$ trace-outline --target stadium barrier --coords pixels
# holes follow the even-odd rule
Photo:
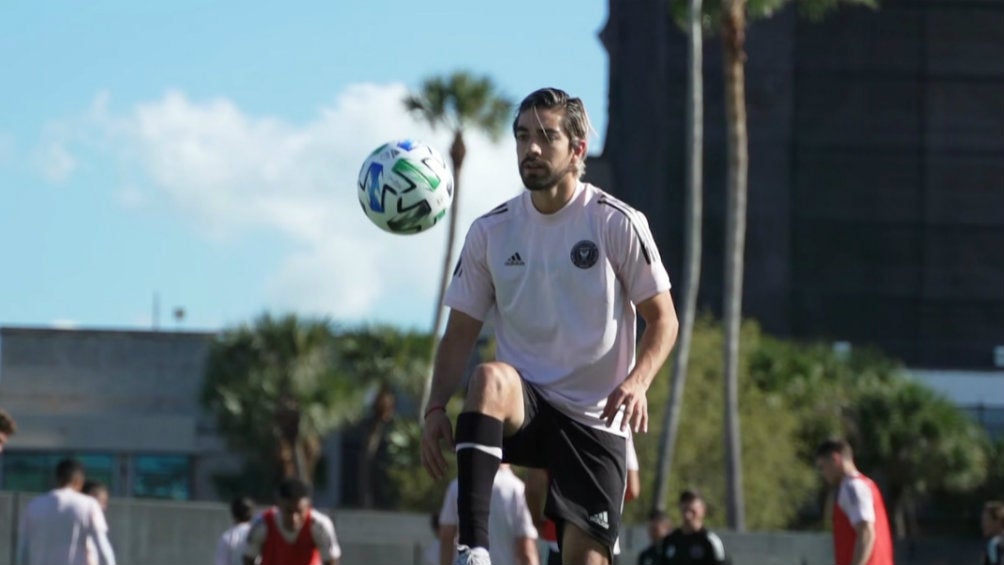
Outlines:
[[[146,565],[177,565],[181,563],[211,563],[220,533],[231,525],[227,505],[220,503],[159,501],[140,499],[112,499],[107,512],[111,538],[119,563],[142,563]],[[343,552],[341,565],[421,565],[422,547],[432,539],[428,516],[420,514],[355,510],[335,510],[326,514],[332,516]],[[720,533],[734,565],[832,565],[831,539],[828,533],[775,532],[739,534],[725,531]],[[18,517],[24,506],[34,495],[23,493],[0,493],[0,565],[13,565]],[[627,527],[622,536],[621,565],[634,565],[637,555],[648,543],[645,525]],[[948,541],[928,540],[930,544],[956,560],[962,555],[974,554],[978,558],[978,542],[953,540]],[[897,565],[932,565],[942,561],[932,559],[934,552],[914,547],[909,558],[897,550]]]

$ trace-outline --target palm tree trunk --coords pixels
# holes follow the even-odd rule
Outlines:
[[[690,0],[689,13],[689,57],[687,121],[689,140],[687,147],[687,178],[685,231],[686,243],[684,263],[683,297],[680,332],[672,367],[672,382],[662,427],[654,489],[653,510],[666,512],[666,502],[685,386],[692,340],[701,270],[703,198],[703,68],[702,0]]]
[[[460,190],[460,177],[466,152],[462,131],[458,129],[454,133],[454,138],[450,151],[451,162],[453,166],[454,190],[448,227],[448,233],[438,292],[434,311],[429,368],[424,382],[421,403],[418,415],[419,423],[423,425],[425,411],[427,406],[431,389],[431,384],[434,368],[434,361],[444,321],[444,313],[443,302],[448,284],[453,268],[453,251],[456,238]]]
[[[312,484],[313,482],[312,472],[310,472],[307,455],[305,453],[305,449],[303,445],[303,441],[298,437],[294,442],[294,449],[296,477],[308,484]]]
[[[745,517],[739,422],[738,376],[743,283],[748,163],[744,74],[745,52],[745,0],[730,0],[723,8],[723,48],[728,145],[724,311],[725,335],[725,432],[728,525],[735,531],[745,531]]]

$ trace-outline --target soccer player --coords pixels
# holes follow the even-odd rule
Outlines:
[[[8,413],[1,409],[0,410],[0,452],[2,452],[5,445],[11,436],[15,434],[17,430],[16,424],[13,418]]]
[[[245,540],[250,529],[254,506],[250,498],[241,496],[233,499],[230,504],[230,512],[233,525],[222,533],[218,542],[213,565],[243,565],[243,560]]]
[[[985,547],[983,565],[1004,565],[1004,502],[996,501],[989,501],[984,506],[981,516],[981,527],[983,535],[987,539]]]
[[[86,479],[81,489],[81,492],[97,500],[103,512],[107,510],[109,498],[109,493],[108,488],[103,482],[92,479]]]
[[[490,515],[489,526],[490,537],[495,541],[490,550],[491,560],[496,563],[518,565],[538,565],[539,559],[536,543],[538,533],[533,523],[526,500],[524,483],[512,471],[509,465],[501,464],[497,472],[493,484],[490,504],[493,511]],[[439,565],[450,565],[455,554],[458,518],[457,503],[458,486],[455,478],[447,488],[439,518],[440,554]]]
[[[656,562],[665,565],[722,565],[728,563],[723,542],[717,535],[704,527],[704,518],[706,514],[706,505],[701,495],[694,490],[685,490],[680,495],[678,505],[681,515],[681,526],[673,531],[660,542],[660,560]]]
[[[81,489],[82,493],[95,499],[98,503],[103,514],[107,510],[109,499],[109,493],[108,488],[102,481],[92,479],[85,480]],[[98,550],[93,540],[88,540],[87,544],[87,561],[88,565],[98,565],[99,561]]]
[[[637,565],[659,565],[661,562],[661,542],[672,530],[672,523],[667,514],[659,510],[655,510],[650,514],[648,522],[648,533],[650,541],[650,545],[639,554],[637,561]]]
[[[819,444],[815,453],[817,469],[828,484],[838,489],[832,516],[835,560],[836,565],[893,565],[893,545],[885,505],[879,489],[872,480],[858,471],[853,459],[853,450],[849,443],[842,439],[829,439]]]
[[[310,487],[300,479],[288,478],[279,483],[275,506],[267,510],[254,520],[247,535],[244,554],[244,565],[258,565],[337,565],[341,554],[332,521],[327,516],[312,508]]]
[[[19,526],[18,547],[16,563],[20,565],[86,565],[88,561],[87,544],[93,542],[98,563],[105,565],[115,565],[115,556],[107,537],[107,526],[103,513],[97,500],[80,492],[85,481],[84,466],[76,459],[63,459],[56,466],[56,476],[57,488],[30,501],[23,515]]]
[[[672,348],[678,327],[669,280],[643,214],[592,185],[581,182],[587,151],[588,117],[581,101],[556,88],[544,88],[531,93],[521,102],[513,125],[519,171],[526,191],[477,219],[469,231],[444,302],[452,309],[437,353],[429,404],[424,415],[422,463],[434,478],[441,478],[447,470],[441,442],[456,450],[458,476],[459,564],[488,564],[491,483],[501,461],[548,470],[551,478],[545,513],[558,524],[563,563],[579,565],[608,565],[619,530],[626,475],[625,456],[627,430],[646,432],[648,424],[646,391]],[[477,365],[469,378],[463,409],[456,422],[456,442],[444,407],[461,382],[474,343],[486,320],[495,329],[497,360]],[[646,321],[640,341],[636,341],[637,313]]]

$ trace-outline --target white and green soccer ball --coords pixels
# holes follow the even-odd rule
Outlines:
[[[445,217],[453,201],[454,181],[451,171],[440,153],[426,143],[406,139],[387,142],[372,152],[362,165],[358,180],[358,196],[363,211],[372,222],[385,231],[398,234],[413,234],[427,230]]]

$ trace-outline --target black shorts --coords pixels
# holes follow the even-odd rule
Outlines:
[[[503,460],[516,465],[547,469],[550,476],[550,486],[544,514],[556,523],[561,544],[563,523],[571,522],[608,547],[611,554],[619,533],[626,482],[626,441],[624,437],[576,422],[547,403],[533,385],[521,379],[523,385],[524,419],[522,427],[513,435],[503,439]]]

